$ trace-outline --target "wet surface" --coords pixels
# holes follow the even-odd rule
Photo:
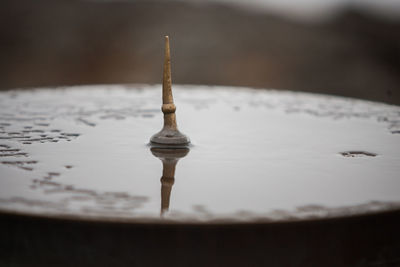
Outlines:
[[[191,139],[193,144],[184,157],[151,151],[148,145],[149,138],[161,128],[161,86],[116,86],[90,86],[1,92],[0,100],[0,209],[9,212],[90,219],[178,221],[269,221],[335,217],[396,209],[400,209],[400,134],[400,108],[378,103],[328,96],[241,88],[174,86],[178,125]]]

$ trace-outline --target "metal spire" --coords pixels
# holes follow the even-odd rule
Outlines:
[[[190,142],[189,138],[183,134],[179,132],[177,127],[175,111],[176,111],[176,107],[173,100],[172,90],[171,71],[171,61],[170,54],[169,37],[165,35],[165,55],[163,73],[163,77],[162,96],[163,102],[161,110],[164,114],[164,125],[162,130],[158,133],[152,136],[150,141],[152,145],[173,146],[187,146]]]

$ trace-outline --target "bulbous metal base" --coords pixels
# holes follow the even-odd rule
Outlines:
[[[187,146],[191,143],[188,137],[177,130],[169,129],[164,127],[161,131],[151,137],[150,141],[151,145],[174,146]]]

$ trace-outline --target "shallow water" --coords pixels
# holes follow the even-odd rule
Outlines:
[[[193,140],[189,152],[176,164],[175,179],[163,179],[163,190],[160,180],[163,173],[163,162],[150,151],[149,138],[162,127],[161,85],[149,86],[142,85],[116,86],[88,86],[1,92],[0,100],[0,209],[4,211],[55,216],[120,220],[169,220],[182,221],[193,220],[206,222],[214,220],[242,221],[304,219],[314,217],[323,218],[400,208],[400,107],[358,100],[309,94],[240,88],[193,86],[174,86],[174,93],[179,128]],[[173,159],[168,153],[164,158],[164,172]]]

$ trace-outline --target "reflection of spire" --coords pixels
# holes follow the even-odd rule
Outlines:
[[[151,150],[152,154],[162,160],[163,166],[163,171],[161,179],[161,216],[169,209],[170,197],[173,184],[174,184],[175,178],[174,179],[176,165],[179,159],[184,157],[188,154],[189,150],[188,148],[167,149],[168,148],[156,148],[152,147]]]
[[[150,141],[152,145],[182,146],[188,145],[190,142],[189,138],[180,132],[177,127],[175,109],[176,111],[176,107],[174,104],[172,92],[171,69],[170,56],[169,37],[165,35],[165,54],[163,74],[163,84],[162,88],[163,92],[162,96],[163,102],[162,107],[162,111],[164,114],[164,126],[160,132],[152,136]]]

